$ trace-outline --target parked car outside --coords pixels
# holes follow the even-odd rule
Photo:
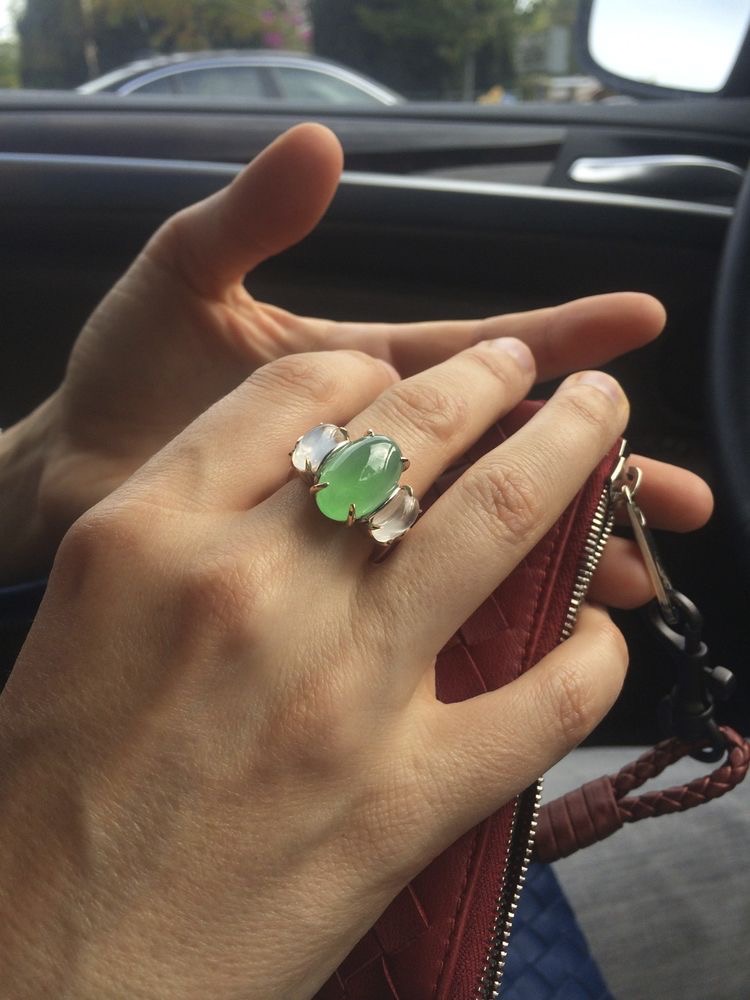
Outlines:
[[[277,101],[331,105],[395,105],[403,102],[404,98],[389,88],[334,62],[297,53],[262,50],[182,53],[135,61],[79,86],[76,91],[83,94],[107,92],[123,95],[137,94],[144,95],[201,97],[222,99],[233,98],[254,101]]]

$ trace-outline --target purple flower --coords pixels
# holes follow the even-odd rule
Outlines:
[[[263,23],[267,24],[271,24],[275,22],[276,17],[275,13],[271,10],[264,10],[260,15],[260,19]]]

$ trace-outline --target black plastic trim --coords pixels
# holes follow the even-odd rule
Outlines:
[[[346,173],[324,222],[328,225],[355,220],[376,228],[418,225],[424,229],[527,233],[575,230],[614,239],[620,236],[659,242],[678,238],[703,243],[712,234],[720,241],[732,212],[728,207],[619,194],[369,173]],[[98,207],[127,216],[135,204],[140,212],[151,210],[165,215],[214,192],[237,175],[237,165],[195,161],[154,160],[139,158],[0,153],[0,204],[6,213],[31,204],[63,216]],[[663,224],[668,217],[668,235]]]

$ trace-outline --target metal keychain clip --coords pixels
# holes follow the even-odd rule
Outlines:
[[[616,504],[624,505],[633,534],[642,556],[656,595],[646,608],[645,613],[651,627],[677,667],[677,679],[671,693],[664,698],[660,706],[660,724],[665,734],[677,736],[687,742],[707,741],[710,745],[694,750],[690,756],[704,762],[717,762],[727,750],[727,744],[714,718],[716,702],[728,700],[735,688],[735,678],[731,671],[722,666],[711,666],[708,648],[702,637],[702,615],[694,603],[674,587],[664,567],[643,513],[635,499],[642,480],[642,471],[636,467],[625,468],[624,460],[618,467],[617,478],[613,483],[613,499]]]

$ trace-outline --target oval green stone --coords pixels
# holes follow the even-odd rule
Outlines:
[[[321,466],[318,479],[320,483],[328,483],[327,487],[315,494],[317,505],[323,514],[336,521],[347,521],[350,505],[354,504],[357,518],[367,517],[385,502],[396,486],[402,472],[401,453],[397,445],[388,437],[375,435],[348,444],[335,451]]]

